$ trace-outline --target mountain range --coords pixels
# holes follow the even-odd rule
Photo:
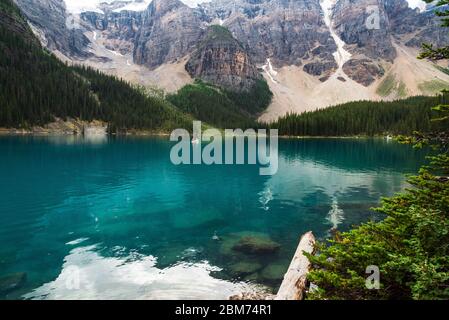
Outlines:
[[[136,0],[94,1],[87,7],[73,5],[73,0],[15,0],[43,45],[63,61],[90,66],[137,84],[162,88],[168,92],[174,92],[198,79],[238,92],[248,90],[260,79],[265,78],[273,94],[272,102],[266,111],[260,115],[260,120],[271,121],[291,111],[298,112],[307,111],[356,100],[391,100],[416,95],[433,95],[449,83],[449,77],[446,66],[416,59],[422,42],[440,45],[449,43],[449,35],[435,18],[431,5],[424,10],[412,9],[406,0],[214,0],[192,7],[178,0]]]

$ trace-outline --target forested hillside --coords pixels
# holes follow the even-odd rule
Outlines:
[[[269,105],[272,95],[265,81],[259,80],[251,91],[247,92],[233,92],[204,82],[200,80],[196,80],[194,84],[188,85],[182,88],[175,94],[170,95],[166,98],[181,110],[190,114],[198,119],[220,128],[239,128],[254,127],[258,126],[255,119],[257,113],[261,112]]]
[[[431,107],[442,103],[447,104],[449,100],[449,94],[443,94],[435,97],[414,97],[403,100],[388,102],[372,102],[368,101],[354,102],[312,112],[308,112],[301,114],[290,114],[280,119],[270,126],[278,128],[281,135],[296,136],[343,136],[366,135],[370,136],[388,134],[400,134],[409,135],[416,131],[427,132],[433,127],[439,125],[430,121],[432,114]]]
[[[102,120],[108,122],[111,130],[141,129],[159,131],[166,131],[174,128],[183,127],[187,128],[191,127],[191,118],[183,114],[164,100],[147,96],[124,81],[115,78],[90,69],[67,66],[42,48],[25,21],[17,7],[9,0],[2,0],[0,7],[0,127],[28,128],[34,125],[43,125],[53,121],[55,117],[64,118],[68,117],[79,118],[83,120]]]

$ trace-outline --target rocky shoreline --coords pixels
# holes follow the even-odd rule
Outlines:
[[[0,135],[107,135],[107,123],[96,120],[90,121],[85,121],[77,119],[68,118],[64,120],[56,117],[55,121],[43,126],[35,126],[28,128],[0,128]]]
[[[63,120],[56,117],[55,121],[43,126],[33,126],[29,128],[8,128],[0,127],[0,136],[105,136],[109,135],[132,136],[168,136],[170,133],[145,130],[130,129],[125,132],[113,133],[112,134],[108,132],[108,123],[98,120],[86,121],[70,118]]]

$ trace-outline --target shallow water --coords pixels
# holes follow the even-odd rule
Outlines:
[[[280,140],[279,172],[273,177],[259,176],[259,167],[250,165],[230,166],[173,166],[169,158],[171,144],[164,138],[118,138],[91,140],[69,137],[0,137],[0,276],[17,272],[26,272],[27,280],[21,288],[10,293],[7,298],[50,299],[61,298],[112,299],[177,298],[222,299],[233,293],[256,284],[264,284],[275,290],[295,251],[300,235],[311,229],[321,239],[327,237],[332,226],[345,231],[352,225],[371,219],[381,219],[368,208],[378,205],[381,196],[389,196],[405,188],[404,173],[415,173],[424,160],[425,152],[382,140],[342,139]],[[273,240],[281,246],[278,252],[261,255],[237,252],[233,247],[244,236]]]

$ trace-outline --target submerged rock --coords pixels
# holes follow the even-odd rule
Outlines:
[[[278,263],[274,264],[271,264],[264,268],[261,273],[261,277],[264,279],[269,281],[282,280],[289,266],[284,264]]]
[[[26,273],[22,272],[18,272],[20,273],[9,274],[0,278],[0,296],[5,295],[13,291],[18,289],[23,286],[26,281]]]
[[[235,274],[240,275],[245,275],[252,274],[261,269],[262,267],[263,266],[259,263],[255,262],[239,262],[230,266],[230,271]]]
[[[221,244],[219,249],[221,254],[236,262],[244,261],[248,261],[248,255],[267,254],[276,252],[280,247],[280,245],[272,240],[268,234],[249,231],[243,231],[222,236]],[[250,260],[251,262],[253,257],[252,256]]]
[[[245,236],[238,241],[238,243],[233,246],[233,250],[241,252],[248,254],[271,254],[276,252],[280,249],[280,245],[269,238],[265,237],[251,236]]]

